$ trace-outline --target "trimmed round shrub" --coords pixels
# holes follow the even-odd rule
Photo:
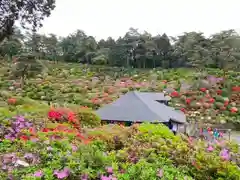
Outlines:
[[[76,112],[76,116],[80,122],[81,126],[95,127],[100,125],[101,123],[101,122],[100,118],[96,115],[92,109],[88,108],[81,108]]]

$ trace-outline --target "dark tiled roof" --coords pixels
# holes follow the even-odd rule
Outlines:
[[[96,111],[96,114],[103,120],[129,121],[138,121],[143,122],[141,121],[156,122],[169,122],[170,119],[176,122],[181,123],[186,123],[186,118],[184,114],[178,111],[174,110],[175,109],[164,104],[157,102],[157,100],[166,100],[163,93],[145,92],[131,91],[122,96],[118,99],[110,104],[105,105]]]

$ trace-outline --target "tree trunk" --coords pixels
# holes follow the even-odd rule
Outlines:
[[[224,58],[223,66],[223,70],[224,72],[223,77],[225,80],[227,68],[226,66],[228,66],[228,63],[226,62],[231,55],[231,53],[229,50],[228,53],[225,59]]]
[[[126,67],[129,67],[129,58],[127,57]]]
[[[1,25],[0,38],[0,42],[1,42],[6,38],[10,36],[13,32],[14,21],[14,17],[6,17],[8,18],[4,21],[3,19],[4,24]]]
[[[25,79],[24,81],[24,76],[21,76],[20,83],[20,87],[23,88],[24,87]]]
[[[21,73],[20,85],[22,89],[23,88],[25,83],[25,78],[28,66],[29,65],[25,65],[25,66],[22,72]]]
[[[11,62],[12,60],[12,55],[8,54],[7,57],[8,55],[8,61]]]
[[[226,73],[226,69],[224,67],[223,72],[223,74],[224,72],[223,77],[225,81]]]
[[[146,66],[146,59],[144,57],[143,62],[143,67],[145,70]]]

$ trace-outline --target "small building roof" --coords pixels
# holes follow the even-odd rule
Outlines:
[[[105,105],[96,111],[96,114],[103,120],[127,121],[138,122],[148,121],[149,122],[169,122],[170,120],[174,121],[178,123],[186,123],[186,118],[184,113],[176,111],[175,109],[157,101],[163,101],[167,100],[163,93],[145,92],[131,91],[121,96],[115,101],[110,104]]]

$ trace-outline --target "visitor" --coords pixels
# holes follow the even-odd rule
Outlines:
[[[223,132],[219,132],[219,138],[223,138]]]
[[[173,126],[171,122],[171,120],[168,124],[168,128],[172,131]]]
[[[174,122],[172,126],[172,130],[174,134],[175,136],[177,132],[177,124],[175,123]]]

